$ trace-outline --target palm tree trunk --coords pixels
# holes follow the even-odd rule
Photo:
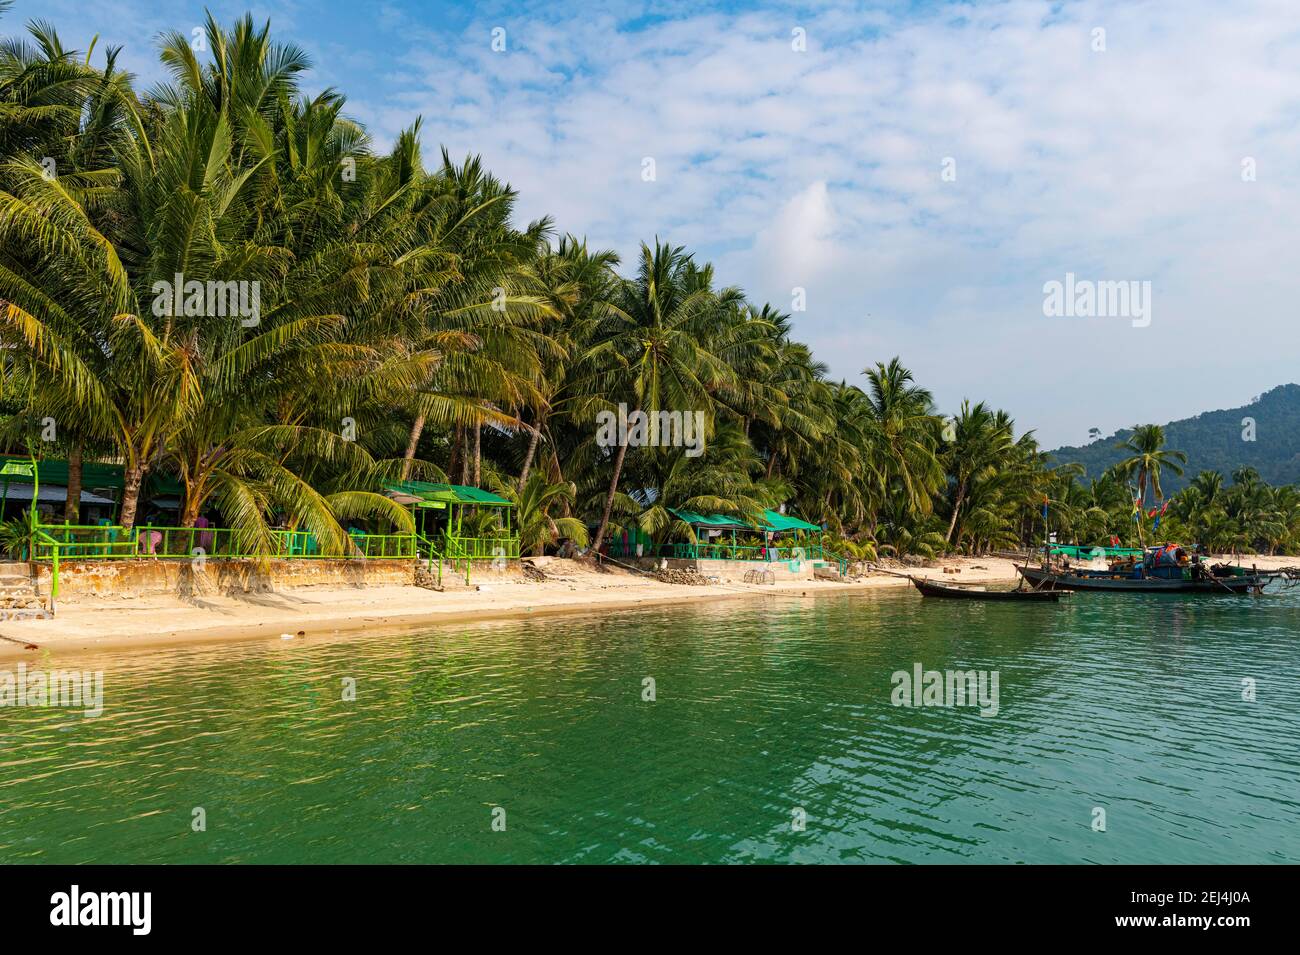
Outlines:
[[[772,478],[779,454],[775,449],[770,451],[765,477],[768,479]]]
[[[588,559],[593,560],[600,547],[607,529],[611,512],[628,446],[625,439],[619,444],[614,463],[614,469],[608,492],[605,501],[601,520],[588,552]],[[639,406],[632,414],[640,411]]]
[[[400,474],[401,480],[406,481],[409,477],[414,457],[420,439],[426,416],[422,414],[417,416],[413,423],[411,430],[407,448],[404,455],[404,460]]]
[[[1137,527],[1139,546],[1145,548],[1143,529],[1142,525],[1145,514],[1145,506],[1146,472],[1141,472],[1139,480],[1139,503],[1137,515]]]
[[[79,520],[79,513],[80,499],[83,481],[83,448],[80,441],[71,450],[68,462],[68,479],[64,513],[65,523],[77,524]]]
[[[552,462],[552,467],[551,472],[556,483],[564,483],[564,477],[561,462],[558,453],[556,442],[548,427],[546,436],[552,450],[551,458]]]
[[[144,463],[133,466],[128,465],[124,473],[124,483],[122,504],[119,516],[119,523],[127,532],[135,526],[139,497],[147,467]]]
[[[199,514],[199,502],[197,495],[193,495],[187,492],[186,500],[184,509],[181,515],[180,526],[186,528],[194,528]]]
[[[964,477],[959,483],[952,516],[945,537],[945,543],[951,543],[951,539],[956,525],[960,508],[964,500],[966,482]]]
[[[462,444],[461,453],[461,466],[460,483],[465,486],[469,485],[470,469],[469,436],[467,429],[462,428],[459,434],[459,438]]]
[[[555,440],[548,427],[546,436],[552,450],[551,459],[551,469],[550,473],[555,483],[565,483],[564,475]],[[564,498],[561,502],[561,510],[564,517],[568,518],[574,515],[568,499]]]
[[[540,418],[531,434],[529,444],[522,467],[519,482],[519,489],[522,490],[526,483],[540,438],[541,434],[541,423]]]
[[[482,427],[481,423],[476,423],[474,431],[474,447],[473,470],[473,486],[478,487],[481,485],[481,431]]]

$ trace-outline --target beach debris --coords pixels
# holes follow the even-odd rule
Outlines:
[[[521,564],[523,576],[527,580],[537,582],[542,582],[549,579],[547,575],[530,561],[523,561]]]
[[[438,580],[437,576],[421,566],[417,565],[414,574],[414,585],[421,588],[439,592],[443,592],[444,587]]]
[[[294,635],[287,633],[280,633],[280,640],[294,640]]]
[[[821,566],[814,564],[813,570],[814,578],[818,580],[825,580],[839,582],[848,582],[845,578],[841,576],[837,567]]]
[[[692,569],[667,569],[657,571],[653,574],[654,578],[664,583],[685,585],[706,586],[713,584],[715,580],[705,576]]]

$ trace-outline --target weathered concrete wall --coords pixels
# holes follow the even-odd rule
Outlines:
[[[413,582],[414,562],[409,560],[275,560],[260,568],[250,560],[205,560],[200,570],[188,561],[142,560],[72,560],[60,562],[60,601],[76,601],[107,597],[190,596],[268,592],[313,586],[358,587],[385,585],[408,585]],[[40,594],[49,595],[52,568],[43,562],[38,567]]]
[[[746,560],[690,559],[675,559],[671,558],[651,559],[642,558],[637,564],[645,569],[652,570],[663,564],[670,569],[693,569],[705,576],[719,577],[722,582],[743,582],[746,573],[754,570],[771,572],[777,582],[813,579],[814,562],[810,560],[795,562],[786,561],[772,562]]]

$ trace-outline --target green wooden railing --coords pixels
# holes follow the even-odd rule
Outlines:
[[[272,530],[270,548],[266,554],[257,554],[235,530],[226,527],[184,528],[141,524],[129,531],[119,526],[63,525],[41,525],[33,528],[32,551],[33,560],[52,560],[56,552],[61,559],[214,558],[315,558],[416,559],[423,556],[462,560],[519,559],[520,543],[516,537],[444,537],[437,543],[418,534],[375,534],[358,531],[349,532],[344,550],[323,548],[313,533],[306,531]]]
[[[488,561],[517,559],[520,555],[520,546],[518,538],[471,538],[447,536],[443,539],[442,554],[455,568],[458,561],[464,561],[465,584],[469,585],[471,581],[471,568],[474,561]]]
[[[60,569],[59,546],[58,542],[51,538],[38,527],[33,527],[31,549],[33,555],[38,544],[51,548],[51,587],[49,605],[49,609],[52,614],[55,610],[59,591],[59,575]]]
[[[437,582],[441,587],[442,579],[443,555],[438,546],[431,540],[417,533],[416,537],[417,557],[428,561],[427,568],[431,574],[434,569],[434,562],[437,561]]]
[[[794,560],[823,560],[823,551],[820,544],[780,546],[746,545],[735,545],[728,543],[702,543],[676,542],[669,545],[643,547],[642,557],[664,556],[676,559],[708,559],[774,562]],[[624,545],[620,542],[613,542],[606,548],[608,556],[618,558],[637,557],[635,545]]]
[[[721,543],[699,544],[679,543],[674,545],[674,556],[690,559],[748,560],[756,561],[777,562],[791,560],[816,560],[822,558],[822,547],[816,544],[786,546],[736,545]]]
[[[256,553],[235,530],[228,528],[183,528],[153,525],[139,525],[129,531],[119,526],[61,525],[36,525],[33,529],[32,560],[75,559],[127,559],[150,558],[168,559],[217,558],[234,559],[264,556],[276,559],[295,558],[348,559],[395,559],[414,558],[417,552],[414,536],[410,534],[371,534],[358,531],[349,532],[343,549],[324,549],[310,531],[272,530],[269,550],[263,554]]]
[[[497,559],[517,559],[520,555],[520,547],[518,538],[506,538],[484,537],[478,538],[456,537],[445,537],[444,542],[444,553],[450,559],[488,560]]]

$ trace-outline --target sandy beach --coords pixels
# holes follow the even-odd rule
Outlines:
[[[471,587],[450,585],[442,592],[412,586],[301,587],[269,593],[183,597],[87,598],[61,603],[54,619],[0,622],[0,657],[19,658],[36,652],[113,650],[273,637],[328,634],[373,630],[381,634],[397,629],[534,615],[588,613],[661,604],[736,599],[799,598],[909,586],[905,577],[876,573],[848,581],[794,581],[762,586],[730,580],[708,585],[670,584],[614,566],[596,570],[578,561],[540,557],[534,563],[546,576],[546,580],[529,580],[520,574],[479,576]],[[1017,580],[1014,562],[1003,557],[950,558],[926,567],[907,568],[906,573],[958,583],[1009,585]],[[1257,557],[1242,561],[1266,569],[1296,565],[1295,557]]]
[[[539,614],[592,612],[668,603],[773,597],[813,598],[820,595],[909,586],[905,578],[880,573],[844,582],[820,580],[761,585],[730,580],[710,585],[670,584],[614,566],[599,571],[577,561],[542,557],[534,561],[548,579],[536,581],[517,575],[477,574],[474,586],[449,586],[441,592],[414,586],[303,587],[271,593],[182,597],[91,598],[62,602],[54,619],[0,622],[0,657],[20,657],[34,652],[125,648],[232,640],[354,630],[390,631],[399,628]],[[998,558],[962,558],[908,570],[915,575],[971,583],[1009,583],[1017,579],[1012,561]],[[944,574],[944,568],[959,569],[959,574]]]

